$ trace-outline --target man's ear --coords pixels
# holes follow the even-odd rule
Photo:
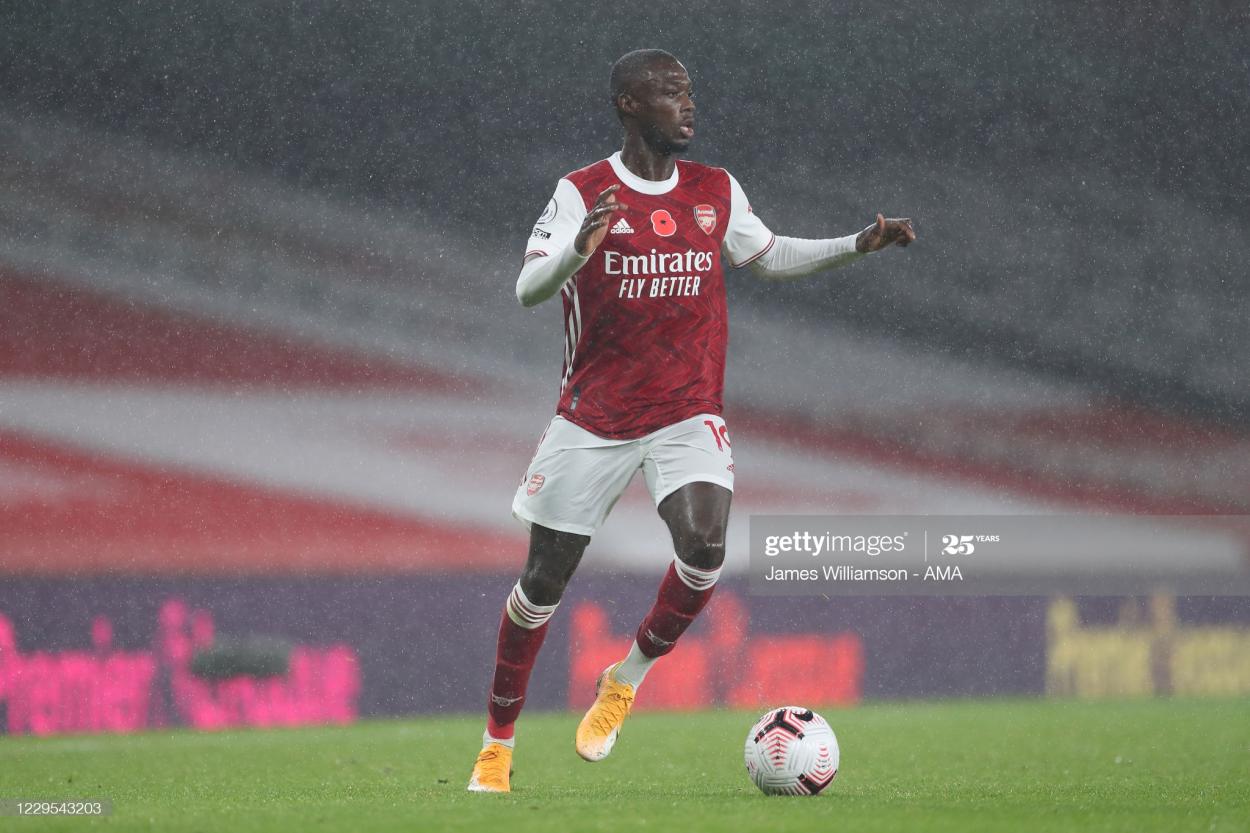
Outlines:
[[[638,112],[639,102],[626,92],[617,97],[617,108],[621,113],[633,116]]]

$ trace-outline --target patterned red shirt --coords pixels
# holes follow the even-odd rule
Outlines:
[[[549,256],[572,243],[587,211],[605,188],[620,183],[616,196],[633,210],[614,214],[603,243],[563,286],[564,360],[557,413],[600,437],[631,440],[701,413],[721,414],[728,329],[723,261],[727,256],[732,267],[743,266],[767,252],[775,238],[751,211],[739,185],[725,170],[678,160],[673,177],[663,183],[640,179],[623,167],[618,154],[563,177],[532,234],[527,258]]]

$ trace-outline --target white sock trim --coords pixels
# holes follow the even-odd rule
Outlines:
[[[687,565],[678,558],[674,558],[674,562],[677,574],[684,584],[696,592],[706,591],[716,584],[723,568],[706,570]]]
[[[534,604],[527,598],[518,581],[511,591],[506,604],[506,610],[509,617],[516,625],[522,628],[532,630],[542,626],[549,620],[557,608],[558,604],[546,606]]]
[[[515,737],[505,739],[492,737],[487,730],[483,735],[483,748],[493,743],[499,744],[509,748],[514,748],[515,744]]]
[[[629,654],[618,666],[613,675],[618,681],[631,685],[637,690],[644,680],[647,673],[659,658],[648,657],[643,654],[636,641],[632,640]]]

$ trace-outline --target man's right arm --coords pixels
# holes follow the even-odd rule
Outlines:
[[[560,179],[553,196],[532,231],[516,286],[516,294],[519,302],[526,307],[532,307],[557,294],[567,281],[584,265],[588,258],[579,255],[575,247],[575,241],[587,214],[583,199],[574,185],[568,179]]]

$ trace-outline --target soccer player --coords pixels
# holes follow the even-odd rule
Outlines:
[[[622,151],[563,177],[533,230],[515,291],[527,308],[560,294],[564,305],[564,362],[557,410],[516,493],[511,510],[530,530],[528,559],[501,616],[484,743],[467,786],[470,791],[509,792],[515,724],[524,702],[529,676],[553,615],[588,543],[639,468],[676,549],[651,610],[644,616],[628,653],[599,676],[596,699],[576,731],[576,750],[587,762],[608,756],[650,667],[668,653],[710,599],[721,570],[734,476],[729,434],[721,415],[727,327],[724,265],[748,266],[765,279],[795,278],[848,263],[893,244],[905,246],[916,238],[909,220],[882,217],[857,235],[810,241],[775,236],[753,212],[739,183],[723,169],[678,160],[695,136],[693,89],[686,68],[670,53],[649,49],[627,53],[612,66],[610,96],[625,133]]]

